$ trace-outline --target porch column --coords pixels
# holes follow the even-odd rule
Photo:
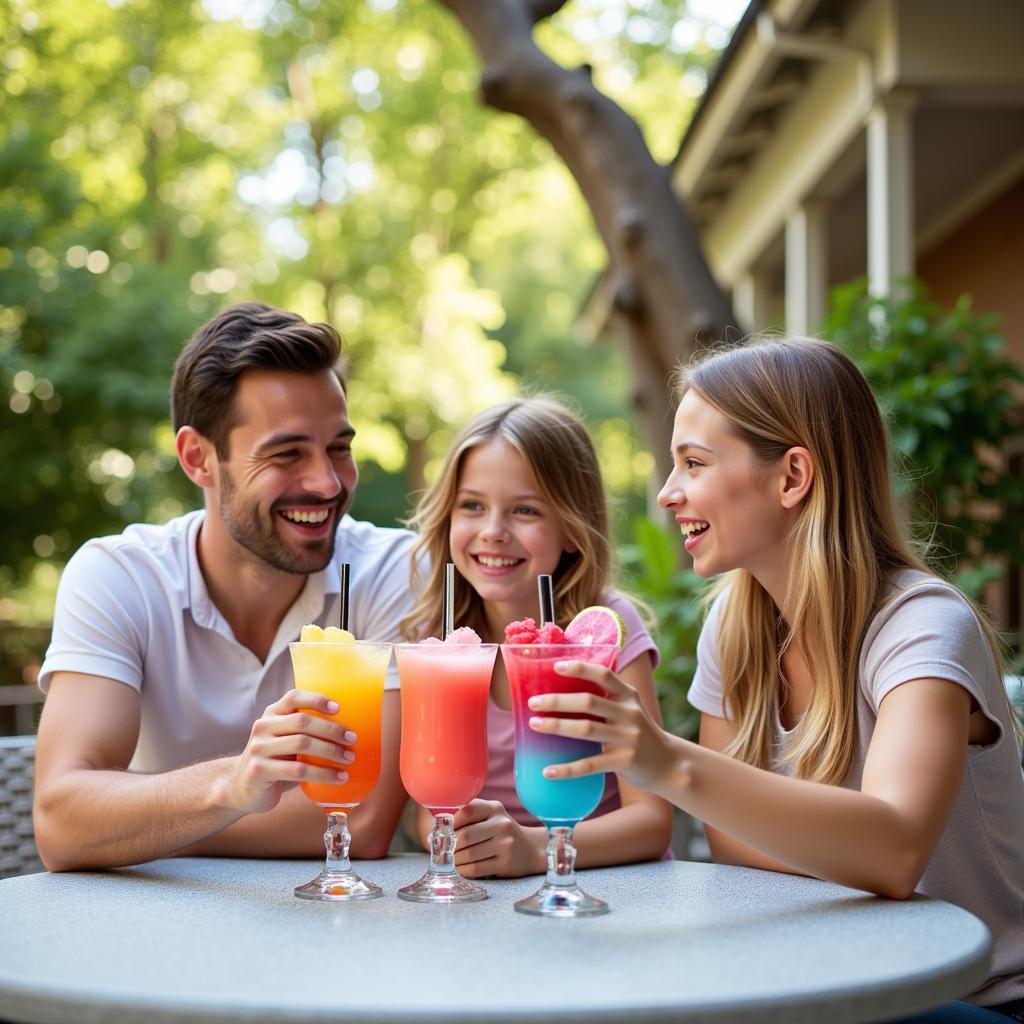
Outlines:
[[[807,200],[789,215],[785,230],[785,310],[786,330],[788,334],[807,335],[820,329],[826,306],[827,256],[826,210],[823,204],[817,201]]]
[[[771,326],[772,308],[769,276],[761,269],[755,267],[749,269],[736,279],[733,289],[733,307],[741,328],[747,333],[764,331]]]
[[[914,274],[914,208],[912,114],[917,100],[912,94],[892,93],[876,104],[868,116],[866,132],[867,152],[867,242],[869,291],[876,296],[894,295],[897,280]]]

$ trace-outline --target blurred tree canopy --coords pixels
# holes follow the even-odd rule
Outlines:
[[[521,120],[482,109],[475,94],[478,64],[460,28],[433,0],[198,0],[181,6],[148,0],[0,0],[0,523],[0,622],[45,622],[57,569],[84,540],[138,520],[161,521],[199,502],[176,465],[167,417],[167,389],[174,358],[194,328],[228,303],[254,297],[339,326],[353,362],[353,408],[363,475],[355,512],[382,523],[399,520],[464,418],[525,385],[568,393],[593,421],[614,497],[638,509],[652,461],[632,433],[628,408],[629,373],[617,348],[583,345],[573,332],[576,315],[605,257],[586,209],[564,167]],[[669,160],[729,29],[689,10],[686,0],[576,0],[537,33],[554,59],[592,64],[595,82],[639,119],[654,155]]]

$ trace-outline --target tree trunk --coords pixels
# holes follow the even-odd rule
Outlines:
[[[489,106],[524,117],[553,146],[578,183],[609,253],[608,275],[612,291],[613,320],[629,350],[634,376],[633,404],[661,473],[668,473],[672,412],[667,379],[673,368],[699,347],[739,332],[730,305],[711,274],[689,217],[672,189],[669,170],[654,160],[634,119],[593,86],[588,68],[566,69],[539,51],[532,37],[533,24],[559,10],[566,0],[442,0],[465,27],[482,60],[481,95]]]

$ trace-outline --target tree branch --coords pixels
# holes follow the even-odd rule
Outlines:
[[[528,15],[533,25],[556,14],[565,4],[568,0],[525,0]]]
[[[566,68],[554,62],[536,46],[532,33],[535,15],[560,9],[565,0],[441,0],[458,18],[473,41],[483,64],[479,89],[486,104],[523,117],[553,146],[578,183],[606,246],[613,285],[615,322],[627,325],[626,338],[636,369],[638,404],[654,453],[668,452],[670,426],[664,382],[673,365],[698,347],[723,337],[736,323],[731,308],[712,276],[685,208],[673,191],[669,172],[652,157],[637,123],[623,109],[594,87],[588,67]]]

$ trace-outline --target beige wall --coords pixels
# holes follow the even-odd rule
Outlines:
[[[982,209],[968,222],[928,252],[918,257],[918,274],[926,283],[937,301],[946,306],[951,306],[962,293],[971,293],[975,311],[997,313],[1001,317],[1010,352],[1015,360],[1024,365],[1024,178]]]

